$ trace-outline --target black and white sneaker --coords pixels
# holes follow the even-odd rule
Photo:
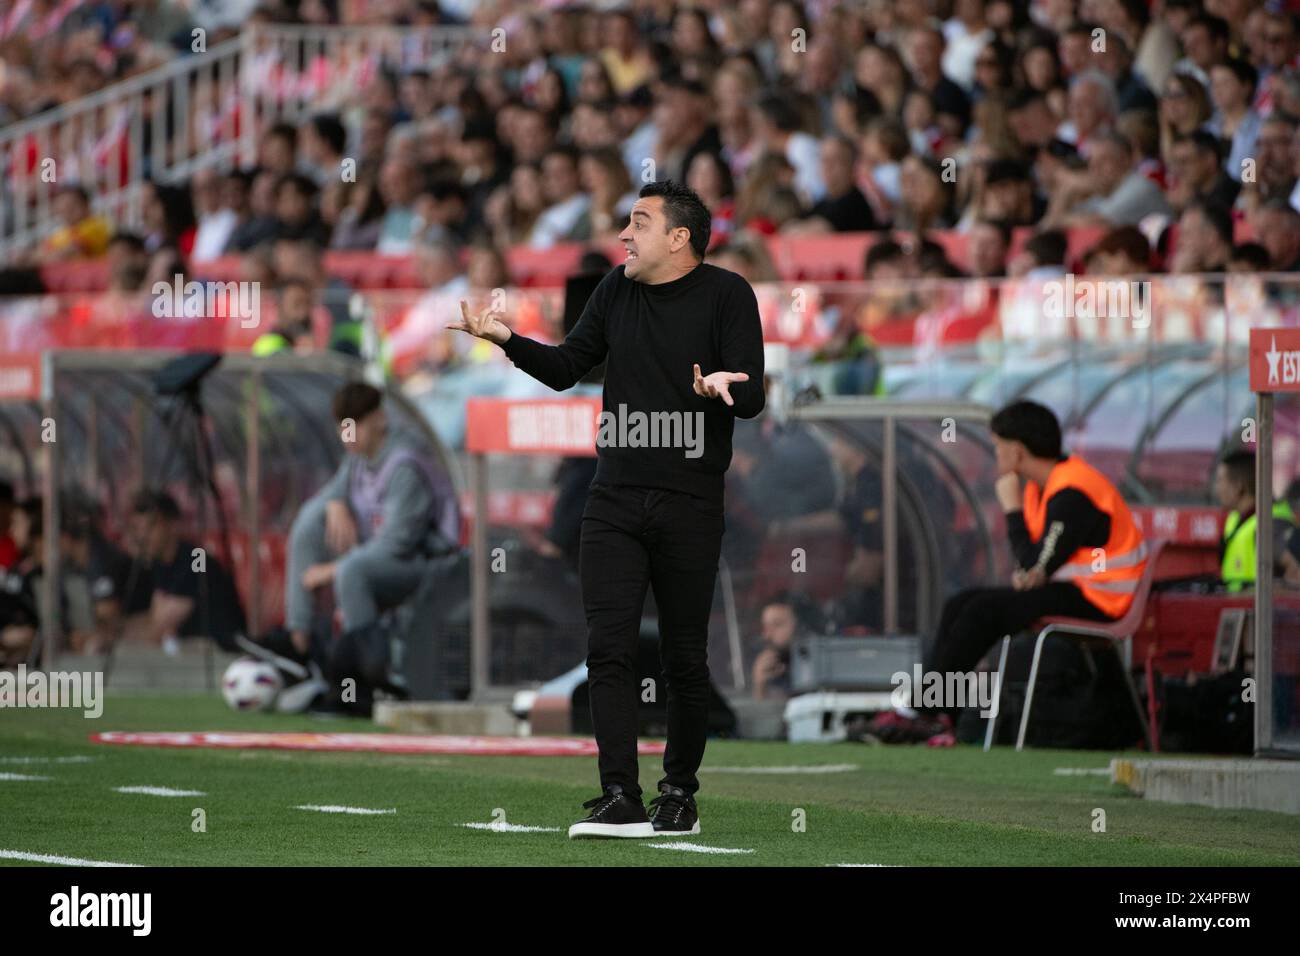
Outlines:
[[[654,837],[656,833],[639,798],[628,795],[621,786],[611,785],[601,796],[585,802],[583,806],[591,811],[589,815],[569,828],[569,838],[639,838]]]
[[[700,833],[700,829],[697,806],[693,798],[680,788],[664,784],[659,795],[649,803],[652,809],[650,815],[656,836],[694,835]]]

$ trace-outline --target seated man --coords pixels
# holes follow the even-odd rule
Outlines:
[[[991,419],[998,473],[995,492],[1006,515],[1008,534],[1016,564],[1010,587],[967,589],[945,603],[935,641],[923,663],[923,671],[944,676],[969,673],[1001,637],[1018,633],[1043,616],[1060,616],[1108,622],[1126,614],[1145,568],[1147,546],[1123,499],[1110,481],[1078,457],[1062,455],[1060,423],[1047,407],[1028,401],[1014,401]],[[871,722],[869,733],[887,743],[930,740],[937,745],[951,745],[956,701],[944,701],[943,706],[914,710],[906,706],[880,714]]]
[[[211,637],[222,649],[233,652],[238,649],[236,638],[244,633],[246,625],[240,598],[231,575],[218,559],[181,535],[180,526],[181,512],[176,500],[166,492],[146,489],[137,494],[133,509],[131,531],[140,548],[140,554],[148,562],[153,591],[146,622],[146,635],[149,641],[158,644],[170,657],[179,654],[179,637]]]
[[[389,438],[382,392],[367,384],[356,382],[343,386],[333,397],[333,410],[346,455],[333,479],[301,508],[291,530],[286,586],[286,624],[294,653],[301,659],[310,656],[314,591],[331,583],[343,618],[344,637],[330,650],[332,684],[349,657],[347,652],[355,636],[372,628],[382,612],[409,599],[432,569],[434,559],[457,547],[459,540],[459,510],[453,486],[441,465],[395,438]]]
[[[76,634],[71,635],[73,651],[92,654],[104,651],[122,635],[128,618],[149,610],[152,603],[153,586],[147,559],[137,562],[108,539],[102,531],[98,506],[83,500],[69,500],[64,506],[60,528],[61,548],[67,573],[84,577],[89,594],[94,622],[93,631],[79,640]]]
[[[41,498],[31,498],[18,503],[12,510],[9,529],[15,546],[16,560],[12,568],[0,568],[0,667],[15,667],[27,660],[40,626],[40,600],[43,524]]]
[[[1256,541],[1257,525],[1255,489],[1255,454],[1247,449],[1226,453],[1216,467],[1214,485],[1215,496],[1221,506],[1229,510],[1220,544],[1221,579],[1228,591],[1235,592],[1256,585]],[[1285,560],[1282,556],[1288,537],[1287,532],[1294,518],[1288,501],[1284,498],[1274,503],[1272,511],[1274,526],[1274,561]]]
[[[784,592],[770,599],[761,611],[761,646],[752,665],[752,689],[754,699],[781,699],[791,694],[791,654],[794,642],[809,632],[807,619],[812,613],[806,601]]]

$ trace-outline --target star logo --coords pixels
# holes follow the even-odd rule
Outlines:
[[[1281,355],[1276,346],[1276,339],[1274,335],[1271,339],[1271,347],[1265,354],[1269,366],[1268,381],[1271,385],[1279,382],[1278,366]]]

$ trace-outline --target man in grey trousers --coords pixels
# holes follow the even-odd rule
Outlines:
[[[325,486],[302,506],[291,530],[286,581],[286,626],[295,650],[305,657],[309,652],[315,589],[331,583],[343,618],[344,637],[373,626],[382,612],[410,598],[431,570],[437,557],[455,548],[459,541],[459,508],[450,478],[437,460],[389,435],[381,391],[367,384],[356,382],[343,386],[333,397],[333,412],[346,455],[337,472]]]

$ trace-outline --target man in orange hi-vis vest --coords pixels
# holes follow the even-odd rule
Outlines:
[[[1016,566],[1009,586],[963,590],[946,602],[935,640],[922,667],[924,675],[938,674],[946,688],[957,684],[954,675],[972,672],[982,657],[1003,636],[1024,630],[1040,617],[1063,616],[1108,622],[1122,616],[1129,608],[1145,568],[1147,546],[1119,492],[1109,480],[1079,457],[1062,455],[1060,424],[1050,409],[1030,401],[1017,401],[998,411],[991,420],[999,477],[994,488],[1005,515]],[[925,739],[933,745],[950,745],[957,704],[946,699],[938,706],[898,706],[875,717],[866,732],[884,742],[916,742]]]

